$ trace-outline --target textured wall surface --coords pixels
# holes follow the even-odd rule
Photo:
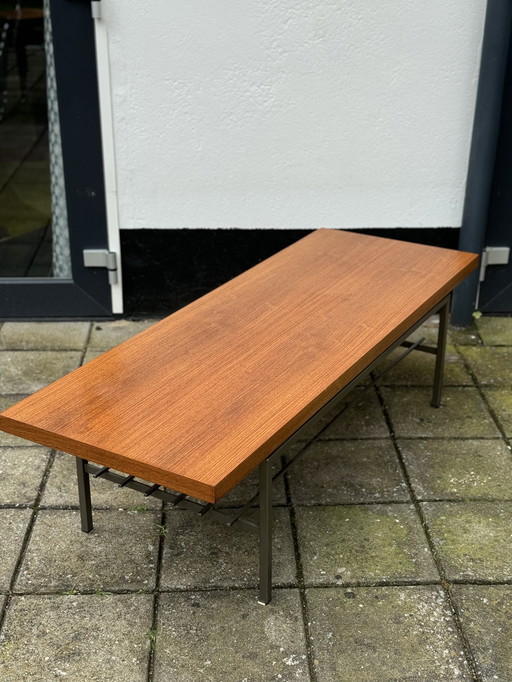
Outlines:
[[[241,227],[246,228],[387,227],[460,226],[485,11],[485,0],[270,0],[154,0],[150,4],[134,0],[106,0],[102,4],[109,31],[116,158],[121,228]]]

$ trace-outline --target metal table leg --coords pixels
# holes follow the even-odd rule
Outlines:
[[[449,297],[445,305],[439,311],[440,316],[435,366],[433,392],[431,403],[432,407],[440,407],[441,403],[441,397],[443,385],[443,379],[445,359],[448,324],[451,296]]]
[[[81,527],[84,532],[89,532],[93,530],[92,510],[90,488],[89,474],[86,470],[87,460],[77,457],[76,456],[78,488],[81,523]]]
[[[271,458],[268,458],[259,465],[259,577],[260,581],[258,602],[263,605],[267,604],[271,601],[272,583],[272,471]]]

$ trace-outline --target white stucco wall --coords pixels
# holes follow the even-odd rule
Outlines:
[[[244,228],[387,227],[460,226],[485,11],[486,0],[195,0],[104,0],[101,5],[109,36],[115,154],[121,228],[239,227]]]

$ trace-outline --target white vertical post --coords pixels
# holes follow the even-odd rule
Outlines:
[[[117,261],[118,283],[111,285],[112,305],[113,313],[123,313],[121,260],[119,222],[118,199],[115,158],[115,145],[112,110],[112,100],[107,23],[100,17],[99,2],[92,2],[95,31],[96,51],[100,112],[106,205],[108,244],[108,249],[118,255]]]

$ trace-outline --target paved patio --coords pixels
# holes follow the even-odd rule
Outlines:
[[[429,407],[434,357],[420,353],[412,354],[372,388],[355,391],[349,406],[324,420],[317,442],[303,441],[304,456],[276,486],[275,585],[273,602],[267,607],[257,605],[257,539],[241,530],[230,530],[185,511],[174,510],[102,480],[92,480],[95,529],[89,536],[80,531],[73,457],[0,433],[0,677],[3,682],[93,681],[134,682],[378,682],[458,680],[512,681],[512,451],[512,318],[481,318],[473,331],[451,330],[443,405],[439,410]],[[0,326],[0,409],[9,405],[151,324],[121,320],[116,322],[6,323]],[[255,484],[254,478],[232,492],[224,504],[236,506]],[[435,338],[435,322],[420,330],[429,341]]]

